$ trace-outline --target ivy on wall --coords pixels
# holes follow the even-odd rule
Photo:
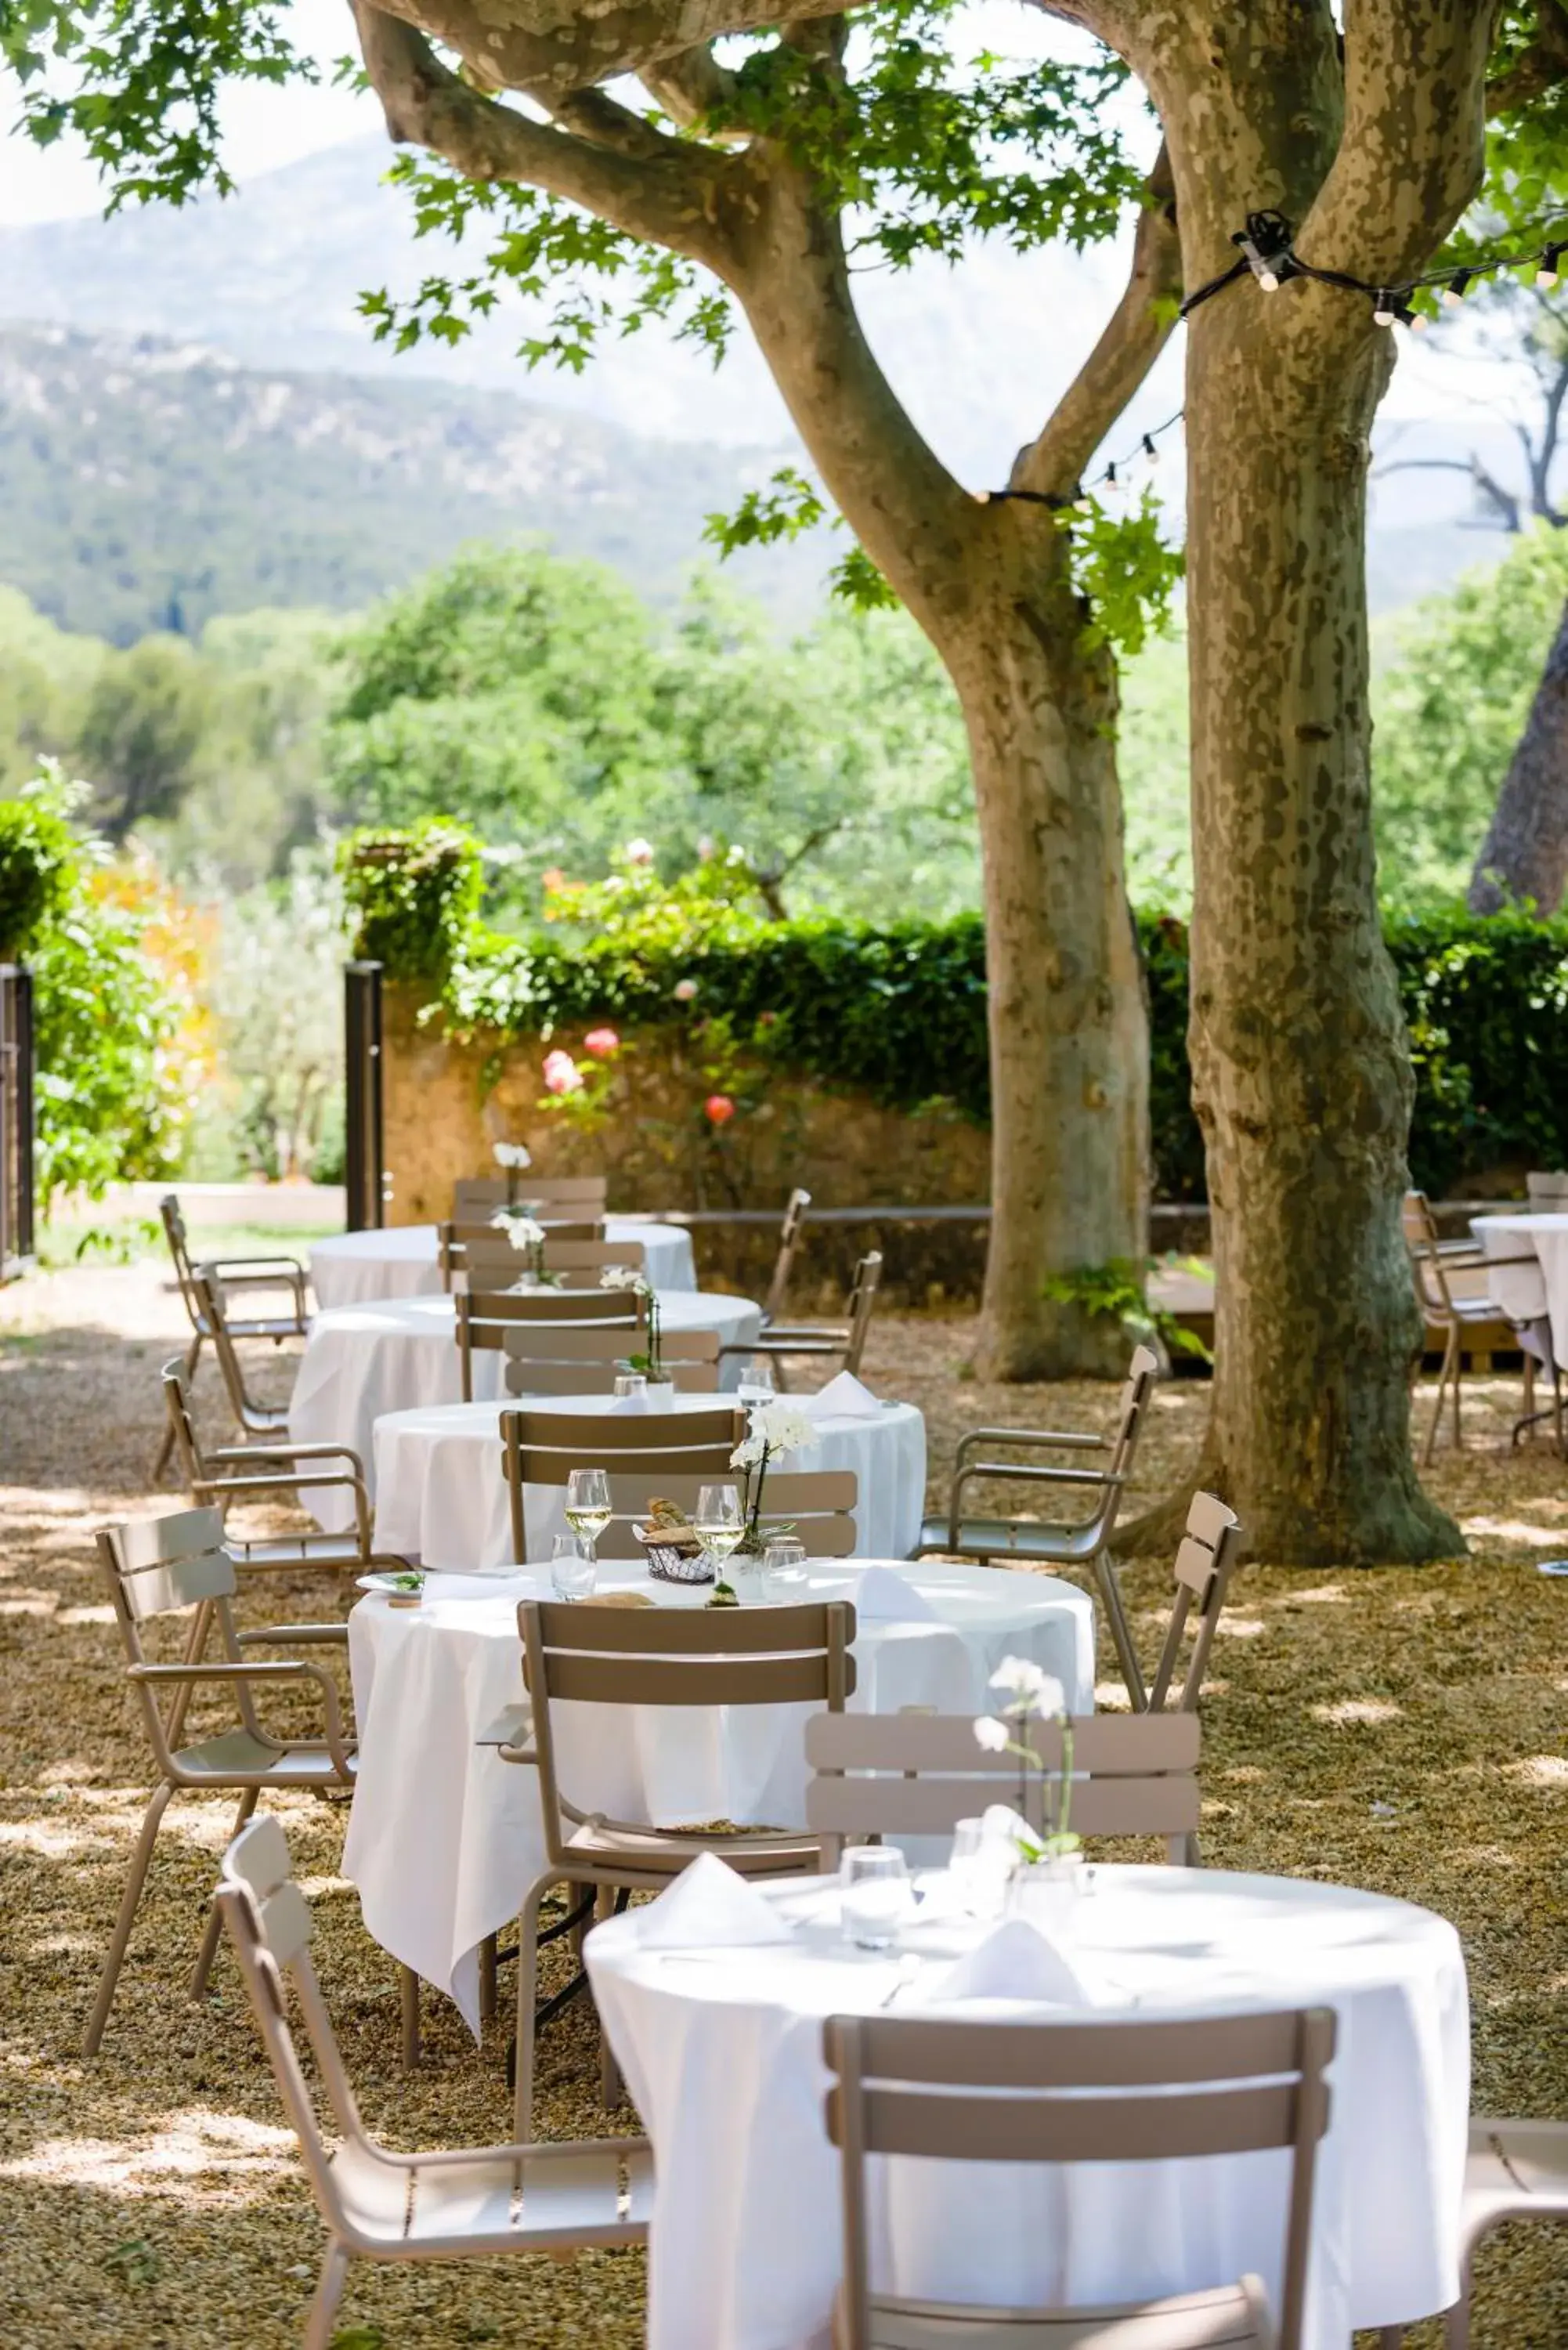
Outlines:
[[[479,923],[480,847],[459,826],[379,834],[349,848],[348,892],[359,916],[358,953],[384,962],[389,977],[431,986],[430,1013],[458,1031],[548,1039],[556,1029],[609,1018],[625,1029],[646,1024],[721,1024],[726,1051],[799,1070],[907,1112],[944,1107],[981,1124],[989,1117],[983,923],[978,915],[877,928],[822,916],[774,923],[715,894],[621,877],[618,898],[578,888],[587,936],[504,939]],[[1539,922],[1515,913],[1482,919],[1458,914],[1388,918],[1387,933],[1409,1028],[1417,1088],[1410,1154],[1414,1181],[1437,1195],[1498,1168],[1568,1164],[1568,920]],[[1177,917],[1155,912],[1137,917],[1151,1002],[1151,1130],[1158,1197],[1179,1201],[1204,1198],[1203,1145],[1189,1098],[1187,930]]]

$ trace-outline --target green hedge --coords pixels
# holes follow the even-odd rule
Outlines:
[[[395,835],[380,835],[350,881],[362,924],[358,951],[385,960],[390,976],[430,982],[447,956],[440,1005],[453,1027],[535,1035],[602,1017],[626,1024],[722,1019],[734,1045],[909,1111],[941,1104],[981,1123],[989,1116],[983,922],[971,914],[940,925],[915,921],[880,929],[821,916],[773,924],[734,908],[661,909],[659,917],[584,946],[540,934],[505,941],[471,920],[478,888],[478,849],[454,855],[452,829],[442,829],[438,857],[426,836],[410,844],[418,886],[398,862]],[[1410,1155],[1415,1181],[1438,1195],[1501,1164],[1568,1164],[1568,922],[1455,915],[1389,919],[1387,932],[1411,1035],[1418,1087]],[[1151,1109],[1157,1196],[1197,1201],[1205,1196],[1202,1141],[1190,1108],[1187,1053],[1188,945],[1185,924],[1165,913],[1137,918],[1149,980],[1152,1032]],[[689,1002],[675,993],[681,982],[697,983]]]

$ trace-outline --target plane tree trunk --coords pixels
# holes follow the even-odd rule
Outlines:
[[[1542,917],[1558,911],[1568,876],[1568,611],[1565,608],[1522,733],[1511,761],[1469,888],[1468,903],[1472,913],[1495,913],[1510,903],[1531,903]]]

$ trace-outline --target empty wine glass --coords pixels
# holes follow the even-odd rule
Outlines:
[[[732,1482],[701,1486],[693,1524],[717,1572],[738,1545],[745,1531],[743,1514],[738,1488]]]
[[[777,1392],[772,1360],[764,1354],[752,1354],[743,1364],[737,1389],[739,1399],[744,1404],[763,1404],[773,1400]]]
[[[589,1565],[597,1569],[597,1541],[610,1522],[612,1513],[607,1476],[602,1469],[578,1469],[569,1472],[565,1513],[569,1528],[587,1544]]]
[[[806,1553],[805,1544],[795,1537],[787,1535],[773,1535],[767,1542],[763,1561],[764,1591],[768,1592],[802,1584],[805,1579]]]
[[[587,1553],[575,1534],[556,1534],[553,1540],[551,1568],[552,1586],[557,1598],[565,1602],[571,1602],[591,1596],[597,1582],[597,1566],[592,1555]]]

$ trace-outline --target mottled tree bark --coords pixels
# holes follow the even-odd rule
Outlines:
[[[1542,916],[1557,912],[1568,876],[1568,610],[1565,607],[1523,732],[1510,765],[1469,887],[1467,899],[1471,912],[1490,915],[1511,903],[1529,903]]]
[[[1282,1564],[1418,1559],[1462,1550],[1459,1531],[1419,1489],[1409,1452],[1407,1374],[1418,1331],[1398,1220],[1412,1086],[1407,1041],[1378,919],[1371,834],[1364,535],[1370,425],[1391,366],[1391,342],[1365,297],[1295,279],[1270,296],[1246,278],[1192,314],[1188,359],[1189,558],[1195,886],[1189,1046],[1207,1151],[1217,1279],[1216,1374],[1204,1481],[1216,1483],[1241,1513],[1254,1552]],[[1479,182],[1488,13],[1462,0],[1367,0],[1349,16],[1343,69],[1329,7],[1262,0],[1221,23],[1139,8],[1127,46],[1154,93],[1169,137],[1189,287],[1223,270],[1248,211],[1274,206],[1296,224],[1303,257],[1378,282],[1421,265]]]

